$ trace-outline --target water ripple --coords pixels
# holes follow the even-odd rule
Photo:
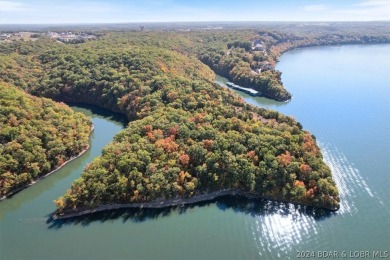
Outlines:
[[[299,211],[294,205],[291,204],[287,206],[290,214],[283,214],[280,212],[256,217],[258,218],[253,222],[251,227],[254,241],[255,241],[260,256],[269,256],[276,253],[278,257],[286,257],[285,253],[293,251],[293,246],[301,243],[314,234],[318,233],[317,228],[317,224],[313,216],[311,216]]]
[[[333,177],[339,190],[341,203],[339,212],[337,213],[342,215],[345,214],[353,215],[358,212],[358,210],[354,202],[356,197],[361,196],[365,193],[376,200],[381,204],[384,205],[382,201],[376,193],[370,189],[366,182],[352,162],[350,162],[342,152],[338,150],[338,148],[328,143],[323,143],[319,142],[319,146],[320,146],[323,154],[324,160],[331,169]]]
[[[275,256],[275,254],[279,257],[287,258],[292,257],[291,254],[296,248],[300,248],[310,240],[316,240],[317,235],[323,232],[323,227],[314,216],[301,211],[298,207],[291,204],[287,204],[270,214],[256,216],[256,220],[251,223],[251,232],[260,256],[264,257]],[[339,190],[341,202],[340,209],[336,214],[340,216],[351,216],[357,213],[358,209],[355,203],[356,197],[361,196],[365,193],[370,197],[383,204],[377,194],[369,188],[366,182],[352,162],[341,152],[334,146],[330,144],[318,143],[323,153],[324,160],[331,169],[335,181]],[[327,242],[322,242],[321,247],[325,247]],[[270,207],[273,206],[270,201]]]

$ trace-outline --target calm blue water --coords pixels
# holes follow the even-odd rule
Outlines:
[[[335,214],[319,215],[307,210],[287,204],[263,201],[257,202],[232,198],[193,207],[160,211],[154,210],[110,212],[69,222],[47,222],[47,217],[55,208],[53,200],[64,193],[86,164],[91,161],[122,127],[120,123],[103,112],[82,108],[74,108],[92,117],[95,127],[91,142],[91,150],[56,173],[9,199],[0,203],[0,259],[204,259],[223,259],[296,258],[298,251],[313,251],[318,258],[318,250],[344,252],[369,250],[390,251],[390,191],[390,101],[390,45],[377,45],[363,46],[353,46],[308,48],[289,52],[283,55],[277,68],[283,72],[282,78],[286,88],[295,96],[290,103],[279,103],[264,99],[242,95],[246,101],[252,104],[277,110],[294,117],[316,136],[321,147],[326,161],[331,168],[341,193],[341,209]],[[224,79],[219,77],[217,81],[223,84]]]
[[[345,46],[316,47],[290,51],[282,55],[276,69],[283,71],[282,78],[285,86],[293,95],[293,99],[287,103],[275,102],[264,98],[254,97],[238,92],[249,104],[276,110],[294,117],[303,124],[304,128],[310,131],[316,136],[326,161],[332,170],[341,192],[342,203],[340,212],[331,218],[309,224],[312,231],[305,235],[305,242],[295,243],[294,250],[385,250],[390,251],[390,133],[390,45],[349,45]],[[216,82],[225,83],[226,79],[218,77]],[[296,222],[298,230],[303,222]]]

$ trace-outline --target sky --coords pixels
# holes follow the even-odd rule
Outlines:
[[[390,0],[127,0],[42,0],[0,0],[0,24],[60,24],[83,23],[105,23],[160,22],[221,21],[379,21],[390,21]]]

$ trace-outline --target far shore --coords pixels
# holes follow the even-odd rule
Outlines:
[[[250,199],[263,199],[282,202],[291,203],[280,199],[277,200],[272,198],[258,195],[254,193],[249,192],[245,192],[237,189],[224,189],[219,191],[215,191],[208,193],[196,195],[192,197],[188,198],[179,198],[165,199],[161,198],[150,202],[139,203],[119,204],[111,204],[103,205],[93,209],[81,209],[73,210],[58,214],[57,212],[54,212],[51,217],[55,220],[65,219],[70,218],[77,217],[110,210],[126,209],[130,208],[149,209],[160,209],[170,207],[181,206],[203,202],[211,201],[217,198],[225,196],[232,196],[236,195],[244,197]],[[336,211],[340,208],[322,208],[330,211]],[[311,206],[309,205],[302,205],[305,206]]]
[[[66,165],[72,161],[78,158],[88,151],[90,147],[89,143],[86,148],[81,151],[78,155],[72,157],[45,175],[40,177],[28,184],[24,186],[12,191],[0,198],[0,201],[4,200],[29,187],[41,180],[45,178],[50,175],[59,170]],[[90,135],[94,129],[94,125],[91,126]]]

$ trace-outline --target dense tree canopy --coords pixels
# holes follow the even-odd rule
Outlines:
[[[252,111],[251,107],[240,107],[240,114],[234,112],[223,114],[199,111],[191,113],[181,109],[167,108],[158,110],[139,120],[130,123],[128,128],[116,135],[114,142],[105,147],[102,156],[95,159],[85,170],[82,176],[73,183],[71,190],[57,201],[60,210],[65,209],[91,208],[111,203],[147,202],[159,198],[188,197],[198,194],[226,188],[233,188],[256,193],[263,196],[302,204],[328,208],[338,208],[338,192],[331,177],[330,169],[323,163],[321,154],[313,138],[310,134],[299,129],[296,123],[273,119],[266,119]],[[216,107],[228,111],[228,108]]]
[[[257,89],[265,96],[278,100],[287,100],[292,96],[282,85],[280,75],[273,67],[281,53],[295,47],[326,44],[390,41],[377,34],[370,35],[331,33],[319,34],[312,31],[290,33],[288,29],[276,31],[270,28],[266,30],[236,30],[177,32],[160,31],[142,32],[106,32],[97,40],[79,44],[64,44],[42,37],[30,42],[18,41],[0,45],[0,79],[35,95],[49,97],[57,101],[76,101],[96,105],[126,115],[131,121],[127,129],[117,134],[113,143],[104,148],[102,155],[93,161],[65,195],[56,201],[60,212],[84,208],[94,208],[103,204],[145,202],[160,198],[188,197],[224,188],[234,188],[271,198],[319,207],[335,209],[339,203],[338,191],[313,136],[296,121],[277,112],[254,107],[245,103],[234,93],[213,83],[215,71],[244,86]],[[31,97],[13,87],[2,85],[1,92],[0,165],[2,194],[19,187],[54,168],[86,147],[90,125],[84,117],[48,100]],[[255,43],[261,43],[264,49],[253,49]]]
[[[35,97],[25,93],[15,87],[4,84],[0,84],[0,197],[4,196],[17,189],[25,186],[56,168],[88,147],[91,124],[90,120],[80,113],[76,113],[64,104],[56,103],[48,99]]]

